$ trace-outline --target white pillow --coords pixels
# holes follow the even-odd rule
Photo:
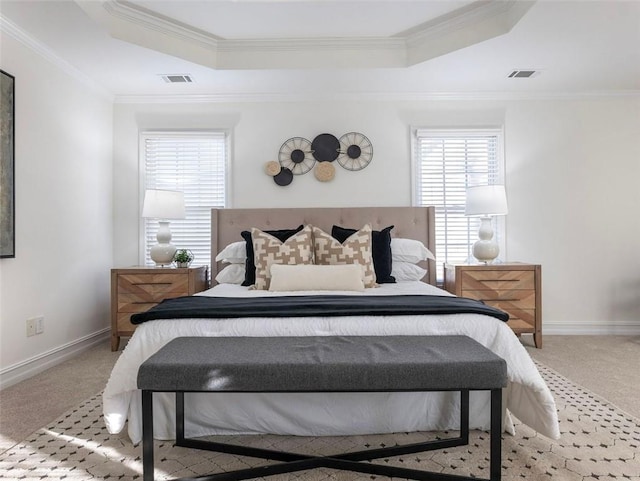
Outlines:
[[[393,261],[391,275],[396,278],[396,282],[417,281],[421,280],[427,273],[427,270],[412,262]]]
[[[433,254],[422,242],[413,239],[397,238],[392,238],[391,242],[392,264],[398,261],[415,263],[430,259],[436,260]]]
[[[300,264],[295,265],[271,264],[271,274],[270,291],[317,291],[328,290],[351,291],[364,291],[364,275],[363,268],[360,264],[326,265]]]
[[[218,283],[223,284],[223,283],[230,284],[241,284],[245,279],[245,265],[243,264],[234,263],[229,265],[225,267],[216,275],[215,279]]]
[[[218,261],[235,264],[244,264],[247,258],[246,251],[246,241],[237,241],[239,242],[234,242],[228,245],[216,256],[215,260]]]

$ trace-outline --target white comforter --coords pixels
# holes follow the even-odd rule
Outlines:
[[[120,433],[128,419],[128,435],[135,444],[141,440],[141,410],[140,393],[136,388],[137,371],[141,363],[172,339],[183,336],[293,336],[348,335],[468,335],[507,360],[509,384],[503,395],[506,412],[504,427],[509,432],[514,432],[509,412],[541,434],[554,439],[560,437],[555,403],[549,390],[527,352],[507,324],[488,316],[473,314],[450,315],[283,318],[195,319],[149,321],[138,327],[115,365],[103,395],[104,420],[110,433]],[[187,394],[185,421],[186,436],[231,433],[269,433],[313,436],[456,429],[459,423],[459,405],[457,393],[298,393],[275,394],[233,393]],[[420,294],[449,295],[444,291],[421,282],[404,282],[358,292],[291,292],[271,293],[223,283],[198,295],[215,296],[306,295],[313,294],[375,295]],[[157,393],[154,397],[154,434],[159,439],[175,439],[174,395]],[[489,394],[484,392],[472,392],[470,398],[470,428],[488,429],[489,424]]]

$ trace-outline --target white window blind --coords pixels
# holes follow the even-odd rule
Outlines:
[[[210,250],[211,238],[211,207],[224,208],[226,201],[227,135],[222,131],[211,132],[146,132],[142,134],[140,144],[142,165],[144,169],[141,197],[146,189],[163,189],[184,191],[186,219],[169,221],[172,235],[171,243],[177,247],[191,250],[195,256],[192,266],[211,265]],[[155,219],[143,219],[143,251],[141,256],[145,265],[155,265],[149,255],[149,248],[157,243],[156,236],[159,222]]]
[[[501,129],[444,130],[434,129],[416,129],[414,141],[414,188],[416,205],[432,205],[436,207],[436,254],[438,270],[437,275],[438,280],[443,280],[443,262],[460,263],[472,260],[471,245],[478,239],[479,218],[465,216],[466,188],[471,186],[503,183],[504,173],[503,150],[503,137]],[[495,238],[499,243],[503,243],[504,235],[504,223],[499,216],[494,221]]]

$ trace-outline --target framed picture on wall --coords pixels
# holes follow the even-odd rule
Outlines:
[[[15,145],[15,79],[12,75],[0,70],[0,258],[15,258]]]

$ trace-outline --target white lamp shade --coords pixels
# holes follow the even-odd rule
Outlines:
[[[158,190],[146,189],[143,205],[142,217],[147,218],[170,219],[181,219],[185,218],[185,212],[184,193],[179,191],[163,190]]]
[[[465,215],[470,216],[479,216],[506,215],[508,212],[506,194],[504,185],[483,185],[466,188],[466,202]]]

